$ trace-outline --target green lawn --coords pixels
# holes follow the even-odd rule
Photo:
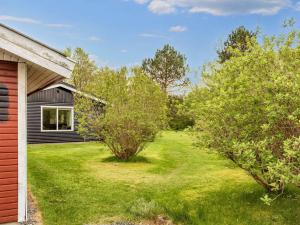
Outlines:
[[[28,154],[29,180],[31,189],[36,198],[46,225],[76,225],[104,223],[122,220],[138,220],[157,215],[166,215],[177,223],[185,224],[214,225],[300,225],[300,189],[290,189],[283,197],[278,199],[271,207],[263,204],[259,199],[265,192],[245,172],[235,167],[231,162],[204,150],[193,147],[191,137],[186,133],[164,132],[137,157],[131,162],[119,162],[112,157],[104,145],[97,143],[34,145],[29,146]]]

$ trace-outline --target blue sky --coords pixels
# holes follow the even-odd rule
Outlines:
[[[285,19],[293,17],[297,22],[295,27],[299,28],[300,20],[300,2],[287,0],[150,0],[25,0],[0,0],[0,22],[10,26],[32,37],[60,50],[70,47],[83,47],[99,65],[107,65],[112,67],[129,66],[139,64],[144,58],[153,56],[157,49],[168,43],[172,45],[187,56],[189,65],[193,71],[199,69],[204,64],[216,58],[216,50],[225,39],[229,32],[238,26],[243,25],[250,29],[254,30],[259,26],[265,34],[277,34],[283,32],[282,24]],[[195,80],[194,74],[190,74],[192,80]]]

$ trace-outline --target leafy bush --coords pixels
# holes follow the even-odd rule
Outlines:
[[[196,88],[188,97],[188,102],[196,119],[196,127],[199,132],[200,139],[205,146],[215,149],[244,169],[260,184],[267,190],[271,192],[282,193],[288,184],[294,184],[299,185],[300,181],[300,80],[300,33],[292,32],[288,35],[279,38],[265,37],[262,46],[253,40],[249,47],[249,51],[243,52],[235,52],[231,58],[222,65],[211,64],[203,73],[203,81],[205,85]]]
[[[132,69],[130,76],[126,68],[116,71],[106,68],[99,71],[96,76],[95,82],[89,85],[89,91],[104,99],[107,103],[103,112],[96,107],[94,101],[87,98],[80,97],[76,98],[75,104],[79,125],[78,130],[80,134],[84,135],[95,136],[104,141],[114,155],[118,158],[126,161],[144,149],[145,144],[149,141],[153,140],[158,131],[165,126],[166,118],[166,95],[161,91],[160,87],[146,76],[138,69]]]
[[[184,108],[183,106],[184,98],[181,96],[170,95],[169,97],[168,95],[168,112],[167,114],[169,127],[174,130],[183,130],[194,125],[194,120]]]

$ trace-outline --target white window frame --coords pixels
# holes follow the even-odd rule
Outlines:
[[[41,132],[73,132],[74,130],[74,107],[70,106],[48,106],[45,105],[41,106]],[[43,109],[46,109],[44,108],[49,109],[56,109],[56,117],[57,129],[55,130],[44,130],[43,127]],[[58,119],[59,114],[58,111],[61,110],[65,110],[63,109],[67,110],[71,110],[71,130],[59,130],[58,127]]]

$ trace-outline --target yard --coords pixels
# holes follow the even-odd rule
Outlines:
[[[34,145],[29,146],[28,152],[29,182],[31,190],[36,198],[46,225],[74,225],[108,223],[114,221],[139,221],[159,215],[166,215],[176,223],[182,224],[225,225],[244,224],[271,225],[298,225],[300,220],[300,190],[290,188],[285,195],[274,202],[272,206],[265,206],[260,199],[264,192],[245,172],[234,166],[231,162],[205,150],[194,147],[192,138],[187,133],[177,132],[163,132],[153,143],[149,144],[144,152],[130,162],[120,162],[111,156],[104,145],[97,143]]]

